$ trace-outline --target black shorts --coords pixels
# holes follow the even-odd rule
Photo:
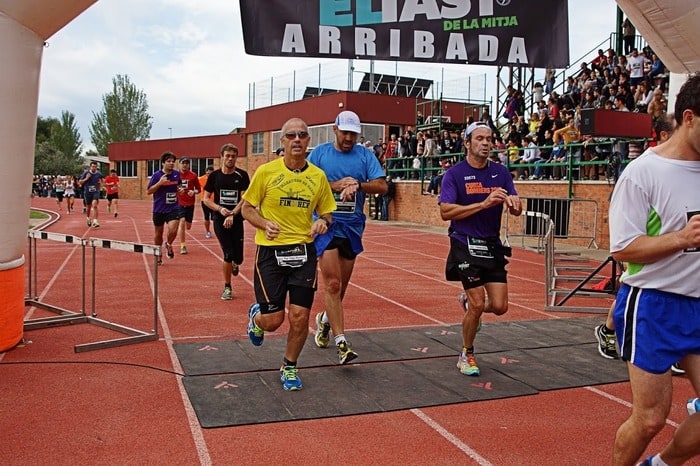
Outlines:
[[[450,237],[450,249],[446,263],[445,275],[448,281],[461,281],[462,285],[465,290],[482,286],[487,283],[507,283],[507,273],[505,266],[509,262],[505,259],[505,255],[510,256],[510,249],[499,244],[495,245],[490,245],[489,251],[494,258],[488,259],[473,256],[469,251],[467,245],[457,239]]]
[[[348,238],[334,236],[325,249],[326,250],[337,249],[340,256],[346,259],[350,260],[354,260],[357,256],[353,251],[350,242]]]
[[[99,201],[100,197],[100,192],[101,191],[98,190],[94,191],[84,191],[84,200],[87,206],[94,202]]]
[[[115,199],[119,199],[119,195],[118,193],[114,193],[112,194],[108,194],[106,195],[106,199],[109,201],[111,201]]]
[[[244,225],[242,218],[234,219],[233,224],[230,229],[223,226],[223,216],[217,215],[213,222],[214,232],[220,244],[224,258],[224,262],[232,262],[239,265],[243,263]]]
[[[213,213],[214,212],[203,203],[205,202],[201,202],[201,204],[203,215],[204,221],[208,221],[212,220]]]
[[[177,210],[172,212],[164,213],[152,213],[152,219],[153,223],[156,227],[160,227],[167,223],[170,223],[171,221],[175,221],[179,219],[179,215]]]
[[[64,192],[56,192],[55,194],[58,202],[62,202],[64,197]]]
[[[194,205],[188,206],[184,206],[180,205],[179,208],[178,214],[179,218],[183,218],[187,221],[186,222],[191,224],[193,220],[194,212]]]
[[[262,314],[278,312],[284,310],[287,293],[289,293],[289,305],[297,305],[308,309],[312,307],[317,284],[317,254],[313,243],[284,246],[257,246],[254,276],[254,288],[257,301],[260,305]],[[292,257],[283,253],[290,252]]]

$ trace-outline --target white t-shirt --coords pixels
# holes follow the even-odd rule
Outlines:
[[[610,241],[610,252],[620,252],[639,236],[659,236],[667,233],[681,230],[692,215],[700,214],[700,162],[672,160],[659,156],[650,149],[626,167],[616,185],[612,197],[609,211]],[[629,263],[621,279],[623,283],[640,288],[650,288],[700,298],[700,248],[678,252],[655,262],[646,264]]]
[[[628,58],[627,70],[628,70],[630,78],[642,78],[644,75],[644,64],[647,59],[642,55],[638,55],[635,57],[631,55]]]

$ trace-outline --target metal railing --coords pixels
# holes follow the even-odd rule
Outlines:
[[[608,141],[593,141],[588,143],[586,147],[595,157],[589,160],[584,158],[584,143],[578,142],[562,146],[566,156],[566,161],[558,162],[538,161],[534,163],[525,163],[511,164],[507,156],[504,165],[512,172],[523,170],[528,170],[528,176],[539,167],[543,169],[548,173],[556,167],[560,173],[559,178],[550,180],[548,175],[538,181],[566,181],[569,187],[568,197],[573,199],[573,181],[593,179],[606,180],[610,183],[614,183],[618,175],[631,160],[617,150],[617,143],[634,143],[645,145],[650,139],[612,139]],[[440,162],[446,159],[453,165],[463,159],[464,153],[454,153],[438,154],[425,157],[420,155],[421,167],[417,169],[412,167],[414,157],[395,157],[385,160],[387,174],[396,180],[409,181],[417,181],[421,183],[421,190],[425,191],[432,178],[439,175],[443,168]],[[551,150],[559,146],[536,146],[541,150]],[[595,146],[604,146],[609,149],[602,152],[595,152]],[[507,152],[508,148],[491,151],[495,154]],[[591,170],[595,174],[592,178],[586,175],[587,170]],[[610,160],[613,153],[618,157],[615,163]],[[526,148],[518,147],[518,151],[521,155]]]

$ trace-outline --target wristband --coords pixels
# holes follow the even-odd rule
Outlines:
[[[327,218],[323,217],[319,217],[319,220],[321,220],[325,223],[327,228],[330,227],[330,223]]]
[[[357,190],[360,191],[362,190],[362,184],[360,180],[357,180],[357,184],[358,186]]]

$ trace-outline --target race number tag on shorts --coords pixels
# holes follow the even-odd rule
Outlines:
[[[88,188],[88,192],[96,192],[96,186],[92,185],[89,185]]]
[[[239,200],[238,196],[240,191],[236,190],[221,189],[219,195],[219,203],[222,205],[234,207],[238,204]]]
[[[335,193],[334,191],[333,195],[336,202],[337,208],[333,213],[335,214],[354,213],[356,206],[355,196],[353,195],[352,199],[348,201],[343,201],[340,197],[340,193]]]
[[[700,248],[696,247],[689,247],[691,248],[686,248],[682,251],[685,253],[695,253],[700,252]],[[687,220],[689,220],[694,216],[700,214],[700,211],[689,211],[691,212],[687,212]]]
[[[166,204],[175,204],[177,201],[177,195],[178,194],[169,192],[167,193],[166,194]]]
[[[285,249],[279,249],[274,252],[279,266],[292,267],[301,267],[308,261],[306,244],[301,244]]]
[[[485,240],[472,237],[468,237],[468,251],[471,256],[486,259],[493,259],[494,257],[490,250],[486,241]]]

